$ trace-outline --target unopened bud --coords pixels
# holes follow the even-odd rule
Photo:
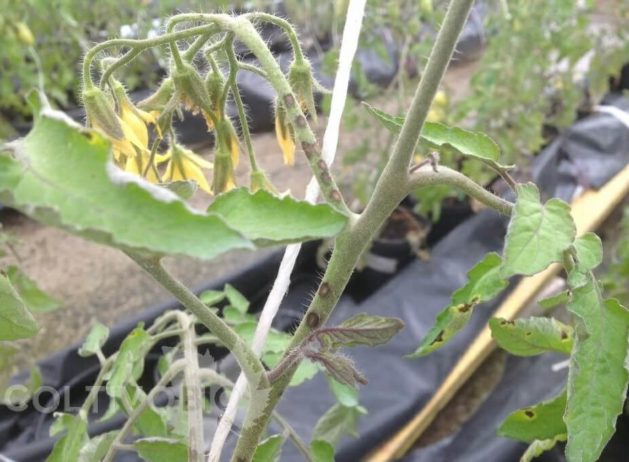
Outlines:
[[[166,77],[162,82],[157,90],[151,95],[138,103],[138,107],[146,111],[162,111],[172,98],[175,92],[175,85],[173,79],[170,77]]]
[[[251,172],[250,181],[250,188],[251,192],[255,192],[261,190],[265,190],[275,194],[276,190],[266,175],[263,171],[258,169]]]
[[[200,110],[209,110],[211,107],[209,97],[203,81],[201,77],[193,66],[187,63],[184,63],[176,67],[172,74],[175,87],[181,96],[182,102],[187,108],[193,112],[197,112]]]
[[[19,22],[15,24],[15,29],[17,38],[24,44],[28,46],[32,46],[35,42],[35,39],[28,25],[23,22]]]
[[[110,137],[118,140],[123,138],[124,136],[119,117],[116,113],[113,105],[108,96],[101,90],[97,87],[93,87],[83,91],[82,98],[86,113],[88,126],[101,130]]]
[[[223,108],[219,107],[223,92],[225,83],[225,79],[220,72],[210,71],[207,76],[205,82],[206,89],[215,114],[220,118],[222,117]]]
[[[212,191],[215,195],[231,190],[235,187],[234,170],[230,152],[223,149],[220,143],[217,143],[217,149],[215,154],[214,165]]]
[[[293,91],[297,97],[302,109],[305,113],[309,114],[316,118],[316,109],[313,92],[313,77],[310,64],[306,61],[300,62],[293,62],[289,68],[288,79]]]

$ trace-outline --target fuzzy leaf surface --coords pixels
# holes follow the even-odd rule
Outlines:
[[[0,340],[15,340],[27,338],[34,336],[37,332],[39,328],[35,320],[16,290],[5,275],[0,274]]]
[[[622,412],[626,396],[629,379],[627,368],[627,356],[629,325],[629,311],[613,299],[603,301],[598,283],[590,273],[588,283],[574,290],[572,302],[567,305],[568,310],[576,315],[580,321],[576,328],[576,339],[570,362],[567,390],[567,404],[564,418],[568,431],[568,440],[566,448],[567,459],[573,462],[591,462],[596,461],[615,430],[617,416]]]
[[[569,205],[558,199],[552,198],[544,204],[541,203],[539,191],[533,183],[517,185],[517,198],[508,228],[503,255],[504,261],[502,273],[505,278],[518,274],[523,275],[530,275],[540,272],[552,263],[561,261],[563,257],[563,252],[571,246],[575,238],[576,228],[572,219]]]
[[[258,245],[267,245],[301,241],[312,238],[331,237],[343,227],[348,218],[326,205],[314,205],[289,198],[280,199],[267,193],[251,194],[241,189],[217,198],[209,213],[202,213],[192,209],[172,192],[117,169],[110,161],[110,143],[98,132],[81,128],[68,121],[62,113],[45,109],[39,116],[27,137],[12,144],[13,156],[0,154],[0,200],[37,220],[102,243],[123,248],[162,254],[181,254],[208,260],[230,249],[251,249]]]
[[[551,351],[569,355],[573,345],[573,329],[569,326],[551,318],[539,317],[526,318],[513,321],[497,318],[490,319],[489,324],[493,337],[499,346],[513,355],[522,356],[532,356]]]
[[[500,149],[496,142],[484,133],[471,131],[456,127],[452,127],[438,122],[425,122],[420,137],[421,141],[430,145],[435,148],[451,148],[463,155],[477,158],[499,166],[498,162],[500,155]],[[369,113],[382,123],[384,127],[397,134],[400,131],[405,120],[405,117],[399,116],[393,116],[382,111],[364,102],[363,103]]]
[[[350,347],[359,345],[376,346],[387,343],[392,337],[404,327],[404,323],[400,319],[387,317],[369,315],[364,313],[360,313],[342,322],[340,325],[332,327],[325,327],[316,331],[315,336],[326,349],[335,350],[343,346]]]

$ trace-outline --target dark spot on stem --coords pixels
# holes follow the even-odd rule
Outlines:
[[[298,127],[302,128],[306,127],[307,123],[307,122],[304,116],[302,115],[300,115],[296,117],[295,122]]]
[[[322,297],[326,297],[330,294],[331,290],[330,285],[326,282],[322,282],[319,288],[319,295]]]
[[[331,177],[328,171],[324,171],[321,175],[321,177],[322,181],[326,184],[330,184],[331,182]]]
[[[323,172],[327,171],[327,165],[324,160],[319,160],[317,165]]]
[[[313,312],[311,312],[307,314],[306,319],[306,323],[308,327],[312,329],[316,329],[319,325],[320,323],[320,319],[319,315]]]
[[[291,108],[295,106],[295,100],[292,94],[286,94],[283,98],[285,106],[288,108]]]
[[[340,202],[341,200],[341,195],[339,191],[337,190],[332,190],[330,194],[331,199],[336,202]]]
[[[306,155],[309,159],[318,154],[318,148],[316,143],[312,143],[302,142],[302,147]]]

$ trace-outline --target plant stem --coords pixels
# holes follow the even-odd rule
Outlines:
[[[458,37],[474,0],[452,0],[430,56],[427,66],[413,99],[393,152],[376,186],[374,193],[365,210],[357,220],[337,237],[335,247],[320,285],[306,313],[293,337],[288,351],[298,347],[308,335],[325,323],[338,301],[360,257],[382,224],[406,194],[409,183],[408,168],[429,108],[452,55]],[[248,412],[242,431],[232,458],[233,462],[242,462],[250,460],[253,454],[251,450],[260,439],[268,423],[268,419],[288,384],[296,368],[296,364],[271,387],[271,395],[260,413]]]
[[[186,365],[184,372],[188,421],[188,462],[203,462],[204,456],[203,408],[203,396],[201,388],[200,379],[198,357],[198,351],[195,342],[196,335],[194,325],[191,321],[190,317],[180,311],[180,323],[183,330],[182,339],[182,343]]]
[[[130,251],[126,254],[137,263],[182,303],[184,307],[194,314],[201,323],[211,331],[219,340],[223,346],[230,350],[237,360],[243,372],[246,376],[253,395],[255,390],[267,388],[269,384],[264,366],[256,355],[241,337],[218,316],[210,310],[187,288],[166,271],[158,258],[146,258]]]
[[[407,191],[409,192],[419,188],[437,185],[448,185],[460,190],[484,204],[507,216],[511,214],[513,204],[493,194],[466,176],[459,172],[444,166],[439,166],[436,173],[429,165],[413,172],[409,177]]]
[[[135,423],[147,406],[149,406],[158,393],[162,392],[164,387],[176,377],[186,366],[186,360],[182,359],[173,363],[154,387],[150,391],[146,396],[130,414],[123,426],[114,439],[102,462],[112,462],[116,452]]]
[[[281,18],[265,12],[254,12],[243,15],[244,17],[253,21],[258,20],[270,23],[282,29],[287,36],[293,49],[295,62],[300,63],[304,62],[303,52],[296,32],[292,25],[287,21]]]

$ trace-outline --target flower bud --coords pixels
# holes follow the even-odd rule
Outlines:
[[[313,78],[310,64],[306,61],[298,62],[300,63],[294,61],[289,68],[288,79],[292,89],[298,100],[303,112],[313,116],[316,120],[316,109],[312,87]]]
[[[138,103],[138,107],[146,111],[162,111],[172,98],[175,92],[175,85],[173,79],[170,77],[166,77],[161,83],[159,88],[151,95]]]
[[[223,192],[229,191],[235,187],[234,171],[230,152],[225,150],[218,142],[214,160],[214,172],[212,188],[214,194],[216,195]]]
[[[23,22],[19,22],[14,25],[15,29],[17,38],[24,44],[28,46],[32,46],[35,42],[35,39],[29,27]]]
[[[261,190],[265,190],[274,194],[276,193],[276,190],[266,175],[263,171],[258,169],[251,172],[250,179],[250,188],[251,192],[255,192]]]
[[[223,109],[220,105],[221,98],[224,90],[225,80],[220,72],[210,71],[207,76],[205,82],[206,89],[212,106],[211,106],[218,118],[222,118]]]
[[[172,74],[175,87],[181,96],[182,102],[189,110],[195,113],[201,110],[209,111],[211,107],[209,97],[204,82],[194,67],[186,62],[181,65],[176,67]]]
[[[118,140],[122,139],[124,135],[119,118],[116,113],[113,105],[109,98],[103,91],[96,87],[83,89],[82,98],[86,113],[88,126],[101,130],[110,137]]]

